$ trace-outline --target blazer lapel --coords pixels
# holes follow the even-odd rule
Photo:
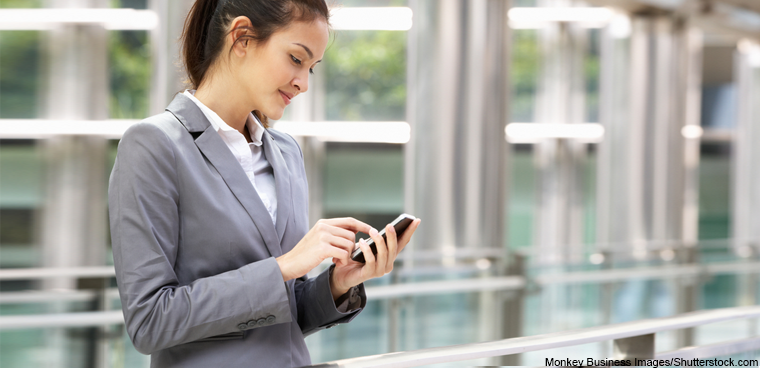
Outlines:
[[[267,210],[242,168],[221,138],[208,121],[203,113],[194,102],[180,93],[165,110],[172,113],[187,129],[195,139],[195,144],[219,173],[230,190],[248,213],[262,237],[271,255],[278,258],[282,253],[276,230]],[[278,213],[279,211],[279,184],[278,186]]]
[[[277,205],[276,232],[281,243],[286,227],[292,211],[292,205],[291,184],[290,182],[291,174],[274,137],[266,130],[262,137],[265,156],[273,169],[276,186]]]

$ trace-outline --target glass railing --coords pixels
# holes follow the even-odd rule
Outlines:
[[[426,254],[417,252],[413,268],[399,264],[391,275],[366,283],[369,302],[361,315],[350,323],[309,336],[307,341],[314,363],[361,356],[544,334],[656,317],[671,316],[689,311],[760,304],[760,262],[754,249],[736,251],[734,240],[704,242],[688,248],[671,244],[648,251],[591,252],[579,256],[577,262],[550,265],[538,263],[531,254],[514,254],[503,260],[495,250],[457,250],[456,254]],[[103,367],[148,367],[148,359],[135,351],[120,322],[91,328],[59,325],[7,328],[10,317],[65,317],[84,312],[120,312],[120,305],[113,278],[99,289],[44,290],[44,282],[3,278],[9,270],[0,270],[0,366],[57,366],[37,362],[57,361],[68,367],[86,367],[93,358],[105,361]],[[704,344],[757,335],[760,326],[738,322],[706,326],[680,332],[666,331],[656,335],[656,351],[670,351],[690,343]],[[557,356],[607,356],[613,351],[610,342],[581,345],[557,350]],[[539,354],[525,353],[521,358],[522,365],[544,365]],[[73,285],[87,286],[86,277]],[[449,257],[444,266],[442,256]],[[22,286],[33,290],[18,290]],[[449,366],[463,366],[461,362]]]

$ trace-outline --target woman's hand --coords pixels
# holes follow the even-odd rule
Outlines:
[[[377,250],[377,256],[375,256],[367,243],[363,239],[357,244],[362,250],[366,263],[362,263],[351,260],[347,262],[338,262],[333,271],[331,281],[331,289],[334,300],[347,292],[350,288],[372,278],[380,277],[392,271],[395,259],[408,243],[413,234],[420,223],[421,219],[415,219],[403,233],[401,237],[397,239],[395,230],[392,225],[387,225],[385,229],[387,244],[379,234],[377,230],[373,229],[368,233],[375,243]]]
[[[350,260],[350,255],[354,248],[356,233],[360,231],[368,233],[373,229],[367,224],[352,218],[320,219],[292,250],[276,259],[285,281],[301,277],[314,268],[326,258],[332,258],[336,264],[348,264]]]

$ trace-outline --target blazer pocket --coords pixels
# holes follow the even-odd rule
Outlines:
[[[194,341],[196,342],[209,342],[229,340],[235,340],[242,339],[244,336],[244,331],[237,331],[239,332],[235,332],[219,335],[213,336]]]

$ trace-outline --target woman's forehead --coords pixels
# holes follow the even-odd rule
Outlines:
[[[286,28],[274,34],[273,37],[278,39],[279,43],[285,44],[289,47],[294,47],[302,49],[313,59],[321,59],[323,55],[329,39],[329,31],[326,22],[319,20],[315,20],[310,22],[295,22]]]

